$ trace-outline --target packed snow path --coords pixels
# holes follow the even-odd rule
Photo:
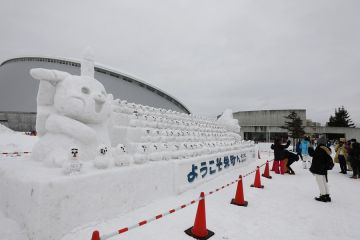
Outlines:
[[[296,175],[276,175],[272,172],[273,179],[261,178],[264,189],[256,189],[248,187],[254,182],[254,174],[243,179],[245,199],[249,202],[249,207],[240,207],[230,204],[231,199],[235,197],[236,183],[206,198],[206,206],[207,228],[216,234],[210,239],[217,240],[229,239],[234,240],[274,239],[279,240],[330,239],[357,239],[360,235],[360,229],[355,225],[358,221],[360,212],[360,195],[359,188],[360,180],[355,180],[338,173],[338,164],[329,174],[329,181],[331,196],[333,200],[330,204],[315,201],[313,197],[318,196],[319,192],[314,178],[308,169],[303,169],[300,160],[292,165]],[[90,226],[77,229],[65,236],[62,240],[70,240],[74,239],[89,240],[93,230],[98,229],[102,235],[136,223],[178,206],[198,197],[201,191],[208,192],[237,179],[238,175],[253,171],[257,165],[264,163],[267,153],[261,160],[241,169],[230,172],[183,194],[158,201],[130,213],[120,216],[116,219],[108,219]],[[112,238],[126,240],[140,239],[153,240],[170,239],[175,240],[194,239],[186,235],[183,231],[193,225],[196,212],[197,204],[194,205],[154,222]]]

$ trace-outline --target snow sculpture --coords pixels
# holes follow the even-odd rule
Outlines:
[[[180,151],[179,153],[180,148],[179,144],[176,144],[176,143],[170,146],[170,159],[179,159],[181,158]]]
[[[128,166],[132,162],[132,158],[131,155],[129,155],[125,146],[126,145],[120,144],[119,143],[115,149],[114,148],[113,154],[114,162],[115,166]]]
[[[110,117],[111,109],[112,96],[107,94],[103,85],[93,77],[93,64],[88,55],[82,64],[82,73],[86,75],[78,76],[72,75],[62,71],[37,68],[30,71],[31,76],[35,79],[40,80],[39,88],[37,98],[37,110],[36,129],[40,138],[33,148],[32,153],[32,159],[44,162],[46,166],[60,167],[67,160],[68,150],[72,146],[78,146],[82,151],[78,160],[87,161],[91,161],[95,159],[97,147],[101,144],[110,145],[110,142],[107,125],[107,121]]]
[[[98,156],[95,157],[94,162],[94,166],[99,169],[105,169],[109,167],[111,162],[111,158],[109,156],[108,151],[108,147],[104,145],[100,145],[98,148]]]
[[[231,109],[226,109],[223,113],[219,118],[217,121],[217,122],[221,125],[227,130],[233,132],[239,133],[240,131],[240,127],[238,121],[238,120],[233,118],[233,113]]]
[[[136,153],[134,155],[134,163],[139,164],[143,164],[147,162],[148,160],[148,146],[145,144],[141,144],[137,145],[135,152],[136,150]]]
[[[78,147],[71,147],[70,151],[70,155],[68,159],[63,165],[63,173],[66,175],[72,175],[79,174],[81,170],[82,166],[82,162],[81,164],[78,158],[78,156],[79,151]]]
[[[161,154],[159,146],[156,144],[152,144],[148,147],[150,148],[149,153],[150,151],[149,156],[149,160],[152,161],[158,161],[162,160],[162,154]]]
[[[167,143],[162,143],[164,144],[160,145],[160,149],[162,153],[162,160],[169,160],[171,157],[171,151],[169,151],[169,148]]]

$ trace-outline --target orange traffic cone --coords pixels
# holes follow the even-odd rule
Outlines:
[[[260,170],[258,166],[257,166],[254,182],[255,183],[251,185],[251,187],[260,188],[264,188],[263,184],[262,186],[261,183],[260,174]]]
[[[99,231],[95,230],[92,235],[92,236],[91,240],[102,240],[100,239],[100,235]]]
[[[242,181],[242,177],[240,174],[239,178],[236,192],[235,199],[232,199],[231,204],[247,207],[248,203],[248,202],[244,200],[243,186]]]
[[[205,197],[204,192],[201,192],[200,197],[202,198],[199,202],[195,219],[194,226],[186,230],[185,229],[185,233],[192,237],[196,239],[203,240],[204,240],[208,239],[214,235],[214,232],[211,231],[206,228],[206,222],[205,203]]]
[[[273,162],[271,171],[275,171],[275,160],[271,161]]]
[[[264,172],[262,175],[264,177],[269,178],[267,179],[272,179],[271,175],[270,177],[269,164],[267,160]]]

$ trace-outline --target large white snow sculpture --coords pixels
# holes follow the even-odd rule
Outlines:
[[[107,121],[110,117],[112,96],[107,94],[103,85],[93,77],[93,73],[89,69],[93,68],[93,62],[89,60],[89,56],[83,61],[81,67],[87,70],[81,72],[86,75],[76,76],[62,71],[43,69],[39,68],[31,69],[30,73],[33,78],[40,80],[39,88],[37,98],[37,114],[36,129],[40,138],[32,150],[32,159],[42,161],[48,166],[62,167],[63,162],[67,160],[69,150],[71,146],[78,146],[81,152],[78,160],[85,161],[93,161],[97,153],[97,149],[99,145],[104,144],[110,146],[110,142],[107,125]]]

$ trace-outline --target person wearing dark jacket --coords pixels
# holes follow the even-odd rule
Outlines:
[[[352,146],[349,151],[349,156],[351,160],[351,163],[353,171],[353,176],[350,178],[357,179],[360,177],[360,143],[358,143],[354,138],[352,145]]]
[[[279,173],[283,175],[285,172],[285,168],[286,162],[285,164],[286,152],[286,148],[288,148],[291,142],[288,140],[286,145],[281,144],[281,139],[277,138],[274,140],[274,144],[271,145],[271,149],[275,150],[274,151],[274,170],[276,174],[280,174]]]
[[[315,198],[315,200],[323,202],[332,202],[329,193],[329,189],[327,183],[328,182],[327,173],[328,169],[333,167],[333,162],[331,155],[331,149],[326,146],[326,138],[323,136],[318,139],[318,144],[315,150],[311,145],[308,149],[309,154],[312,158],[312,163],[310,168],[310,172],[314,174],[320,191],[320,196]]]
[[[295,173],[293,169],[291,168],[291,164],[294,163],[294,162],[299,160],[299,156],[298,155],[287,150],[285,150],[287,161],[286,165],[287,169],[286,173],[287,173],[291,175],[295,175]]]

